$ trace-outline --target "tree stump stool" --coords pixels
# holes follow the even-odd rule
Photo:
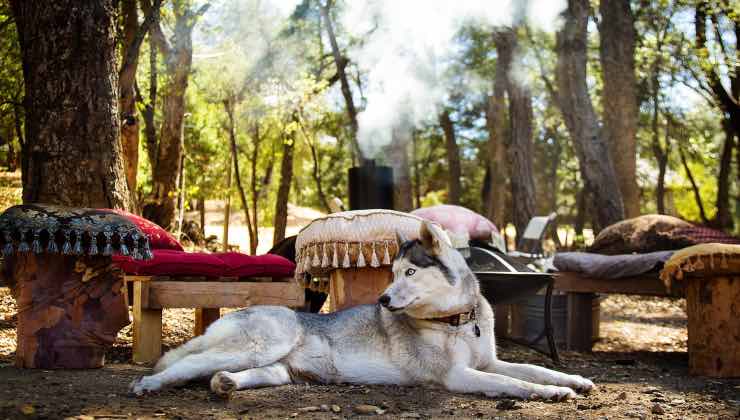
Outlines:
[[[18,309],[16,365],[23,368],[97,368],[103,366],[106,351],[113,343],[119,330],[130,322],[122,273],[112,264],[111,255],[131,255],[136,259],[150,258],[149,241],[140,229],[123,217],[108,210],[102,210],[29,204],[12,207],[0,215],[0,241],[4,258],[3,276],[16,300]]]
[[[740,377],[740,245],[704,244],[687,248],[675,253],[665,265],[660,277],[668,286],[677,281],[684,283],[687,297],[689,374],[721,378]]]
[[[359,210],[334,213],[313,221],[299,232],[296,242],[296,280],[309,289],[330,293],[330,310],[335,311],[361,304],[375,303],[380,295],[392,281],[391,264],[398,251],[397,233],[408,239],[417,239],[423,220],[419,217],[397,211],[376,209],[378,210]]]
[[[119,330],[130,322],[123,289],[123,277],[112,265],[109,257],[79,257],[60,255],[49,255],[21,254],[6,260],[6,277],[12,278],[15,285],[13,291],[18,309],[16,367],[49,369],[64,368],[97,368],[103,366],[106,351],[113,343]]]

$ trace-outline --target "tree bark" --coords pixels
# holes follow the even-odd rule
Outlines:
[[[156,36],[152,38],[164,54],[167,64],[167,78],[164,90],[162,124],[158,143],[156,164],[152,169],[152,194],[150,200],[143,208],[144,216],[163,227],[171,228],[175,217],[175,202],[183,150],[183,126],[185,111],[185,95],[188,85],[192,62],[192,36],[193,28],[199,16],[207,10],[209,4],[204,5],[196,12],[191,11],[176,3],[174,8],[175,26],[173,40],[174,44],[170,46],[163,37]]]
[[[414,204],[415,208],[422,208],[421,199],[421,185],[420,162],[418,150],[418,136],[415,129],[412,133],[412,159],[414,171],[413,172],[413,188]]]
[[[448,110],[444,110],[439,115],[439,123],[443,130],[445,141],[448,166],[448,198],[447,202],[450,204],[459,205],[461,201],[462,188],[461,183],[461,169],[459,153],[459,149],[456,141],[456,137],[453,124]]]
[[[121,6],[123,17],[123,36],[124,40],[123,51],[124,60],[119,73],[119,111],[121,119],[121,139],[127,184],[133,198],[135,196],[137,181],[139,130],[139,120],[136,113],[135,89],[136,75],[138,64],[138,52],[141,42],[136,43],[137,31],[139,30],[137,0],[121,0]],[[132,59],[128,60],[129,55]]]
[[[280,181],[277,194],[274,221],[274,228],[273,245],[276,245],[286,237],[289,194],[293,176],[293,152],[296,139],[296,130],[292,130],[283,141],[282,148],[282,155],[280,171]],[[293,120],[297,118],[294,113]]]
[[[624,208],[620,190],[618,185],[607,142],[603,139],[598,120],[589,95],[586,78],[587,46],[587,25],[589,14],[589,0],[569,0],[567,9],[564,13],[565,23],[561,31],[557,35],[557,56],[556,81],[558,90],[557,95],[557,102],[573,142],[580,165],[585,187],[593,195],[594,224],[597,231],[624,218]]]
[[[494,39],[497,50],[503,57],[502,63],[509,67],[496,67],[497,74],[500,70],[506,79],[505,84],[509,100],[509,138],[505,145],[510,171],[510,178],[513,220],[519,236],[523,234],[524,230],[536,211],[536,196],[533,173],[532,157],[533,153],[532,141],[533,130],[532,125],[533,115],[531,94],[528,88],[519,83],[513,81],[507,76],[511,70],[512,59],[518,47],[516,30],[512,29],[497,33]]]
[[[252,205],[251,214],[252,220],[247,223],[250,233],[250,254],[255,255],[259,243],[258,220],[258,204],[260,193],[260,188],[258,185],[257,166],[260,156],[260,146],[262,139],[259,122],[255,122],[253,126],[253,135],[252,144],[253,142],[251,161],[251,197]],[[250,213],[245,213],[246,217],[250,217]],[[238,173],[236,178],[239,179]]]
[[[411,130],[411,127],[394,127],[392,131],[392,141],[390,145],[390,161],[392,164],[394,172],[394,196],[395,210],[405,212],[409,212],[414,209],[413,204],[412,187],[407,148],[408,140],[407,141],[408,134],[407,130]]]
[[[17,26],[22,57],[25,86],[26,140],[23,167],[23,202],[42,202],[74,206],[130,208],[130,196],[126,183],[120,138],[120,123],[117,111],[118,77],[116,65],[115,22],[116,9],[113,0],[80,3],[69,1],[47,2],[33,2],[13,0],[11,4]]]
[[[250,236],[250,248],[251,254],[255,254],[252,250],[254,240],[252,234],[253,230],[252,225],[252,220],[250,216],[250,208],[246,197],[246,193],[241,179],[241,175],[238,158],[238,149],[236,139],[236,130],[234,116],[234,108],[235,104],[233,99],[228,99],[223,102],[227,115],[229,123],[228,129],[230,148],[236,182],[242,206],[245,214],[245,218]]]
[[[119,112],[121,120],[121,139],[127,184],[132,197],[133,206],[136,207],[137,176],[139,156],[139,142],[140,122],[137,115],[136,102],[136,74],[138,66],[138,59],[141,46],[148,30],[159,14],[161,0],[156,0],[146,16],[143,23],[139,26],[137,0],[121,0],[121,7],[123,18],[123,35],[122,62],[119,72]]]
[[[623,200],[625,216],[629,218],[636,217],[640,214],[640,194],[636,179],[637,148],[636,143],[638,120],[638,102],[635,71],[635,36],[634,20],[629,0],[600,0],[601,21],[599,26],[600,38],[600,56],[603,75],[603,111],[604,133],[613,160],[614,168]]]
[[[730,211],[730,174],[732,170],[732,161],[735,139],[734,131],[732,127],[732,123],[728,118],[723,121],[723,129],[725,134],[725,138],[720,157],[720,165],[717,182],[717,186],[716,207],[717,211],[712,222],[713,227],[723,230],[732,228],[733,224],[732,215]]]
[[[508,72],[511,65],[513,55],[512,44],[508,41],[514,34],[509,31],[500,31],[493,34],[497,54],[496,69],[493,88],[493,94],[489,99],[486,115],[486,121],[489,134],[488,148],[489,182],[490,187],[487,207],[488,211],[487,217],[503,230],[506,220],[506,187],[509,170],[506,157],[507,120],[506,105],[506,91],[509,83]]]
[[[326,4],[320,6],[321,12],[329,39],[341,87],[342,94],[345,101],[347,113],[350,120],[350,127],[351,143],[353,152],[358,159],[361,165],[367,165],[369,162],[363,154],[359,144],[358,133],[359,128],[357,117],[357,112],[352,95],[347,75],[345,71],[346,63],[346,59],[341,54],[333,27],[333,23],[330,16],[330,0],[326,0]]]

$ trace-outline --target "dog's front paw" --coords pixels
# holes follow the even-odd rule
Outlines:
[[[237,384],[230,376],[229,372],[217,372],[212,378],[210,384],[212,391],[220,397],[228,399],[231,395],[237,388]]]
[[[595,387],[594,383],[590,380],[583,377],[579,375],[569,375],[569,379],[567,383],[562,384],[573,389],[580,393],[587,394],[591,392]]]
[[[151,377],[141,377],[132,381],[129,387],[129,391],[133,394],[137,396],[141,396],[146,393],[153,392],[159,390],[161,386],[158,381],[151,379]]]
[[[556,401],[562,401],[577,397],[577,394],[571,388],[551,385],[545,385],[536,388],[533,393],[529,397],[530,400],[535,400],[540,399]]]

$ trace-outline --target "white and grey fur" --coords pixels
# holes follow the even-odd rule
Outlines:
[[[380,304],[358,306],[330,314],[298,313],[283,307],[257,306],[228,314],[210,326],[204,334],[165,354],[156,364],[153,374],[133,382],[130,389],[138,395],[198,378],[211,376],[211,390],[227,398],[234,390],[305,382],[331,383],[425,385],[440,386],[452,392],[484,394],[491,397],[507,396],[525,399],[535,398],[560,400],[576,396],[575,391],[588,392],[595,386],[590,380],[532,365],[509,363],[497,359],[493,329],[494,325],[492,308],[480,293],[479,284],[460,253],[446,243],[437,227],[424,223],[418,241],[403,241],[399,254],[393,263],[394,281],[380,298]],[[456,326],[429,319],[469,312],[475,310],[475,321]]]

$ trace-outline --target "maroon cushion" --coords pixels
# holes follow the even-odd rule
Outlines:
[[[292,276],[295,268],[295,264],[282,256],[270,254],[254,256],[233,252],[215,254],[226,266],[225,276],[250,277],[260,276],[269,277],[288,277]]]
[[[183,247],[174,236],[158,225],[140,216],[121,210],[113,209],[112,211],[120,215],[125,217],[130,221],[136,225],[146,234],[150,241],[150,245],[151,249],[167,249],[171,250],[184,251]]]
[[[292,277],[295,266],[292,262],[278,255],[269,255],[253,256],[234,252],[217,254],[201,253],[189,253],[181,251],[153,249],[154,258],[146,261],[138,261],[128,257],[114,256],[113,261],[128,275],[195,276],[220,277],[224,276],[245,277]]]
[[[182,251],[159,249],[153,249],[154,259],[143,261],[139,261],[126,257],[114,256],[113,261],[126,273],[132,275],[150,275],[173,276],[180,275],[218,277],[223,276],[226,269],[227,268],[223,261],[213,254],[201,253],[187,253]]]

